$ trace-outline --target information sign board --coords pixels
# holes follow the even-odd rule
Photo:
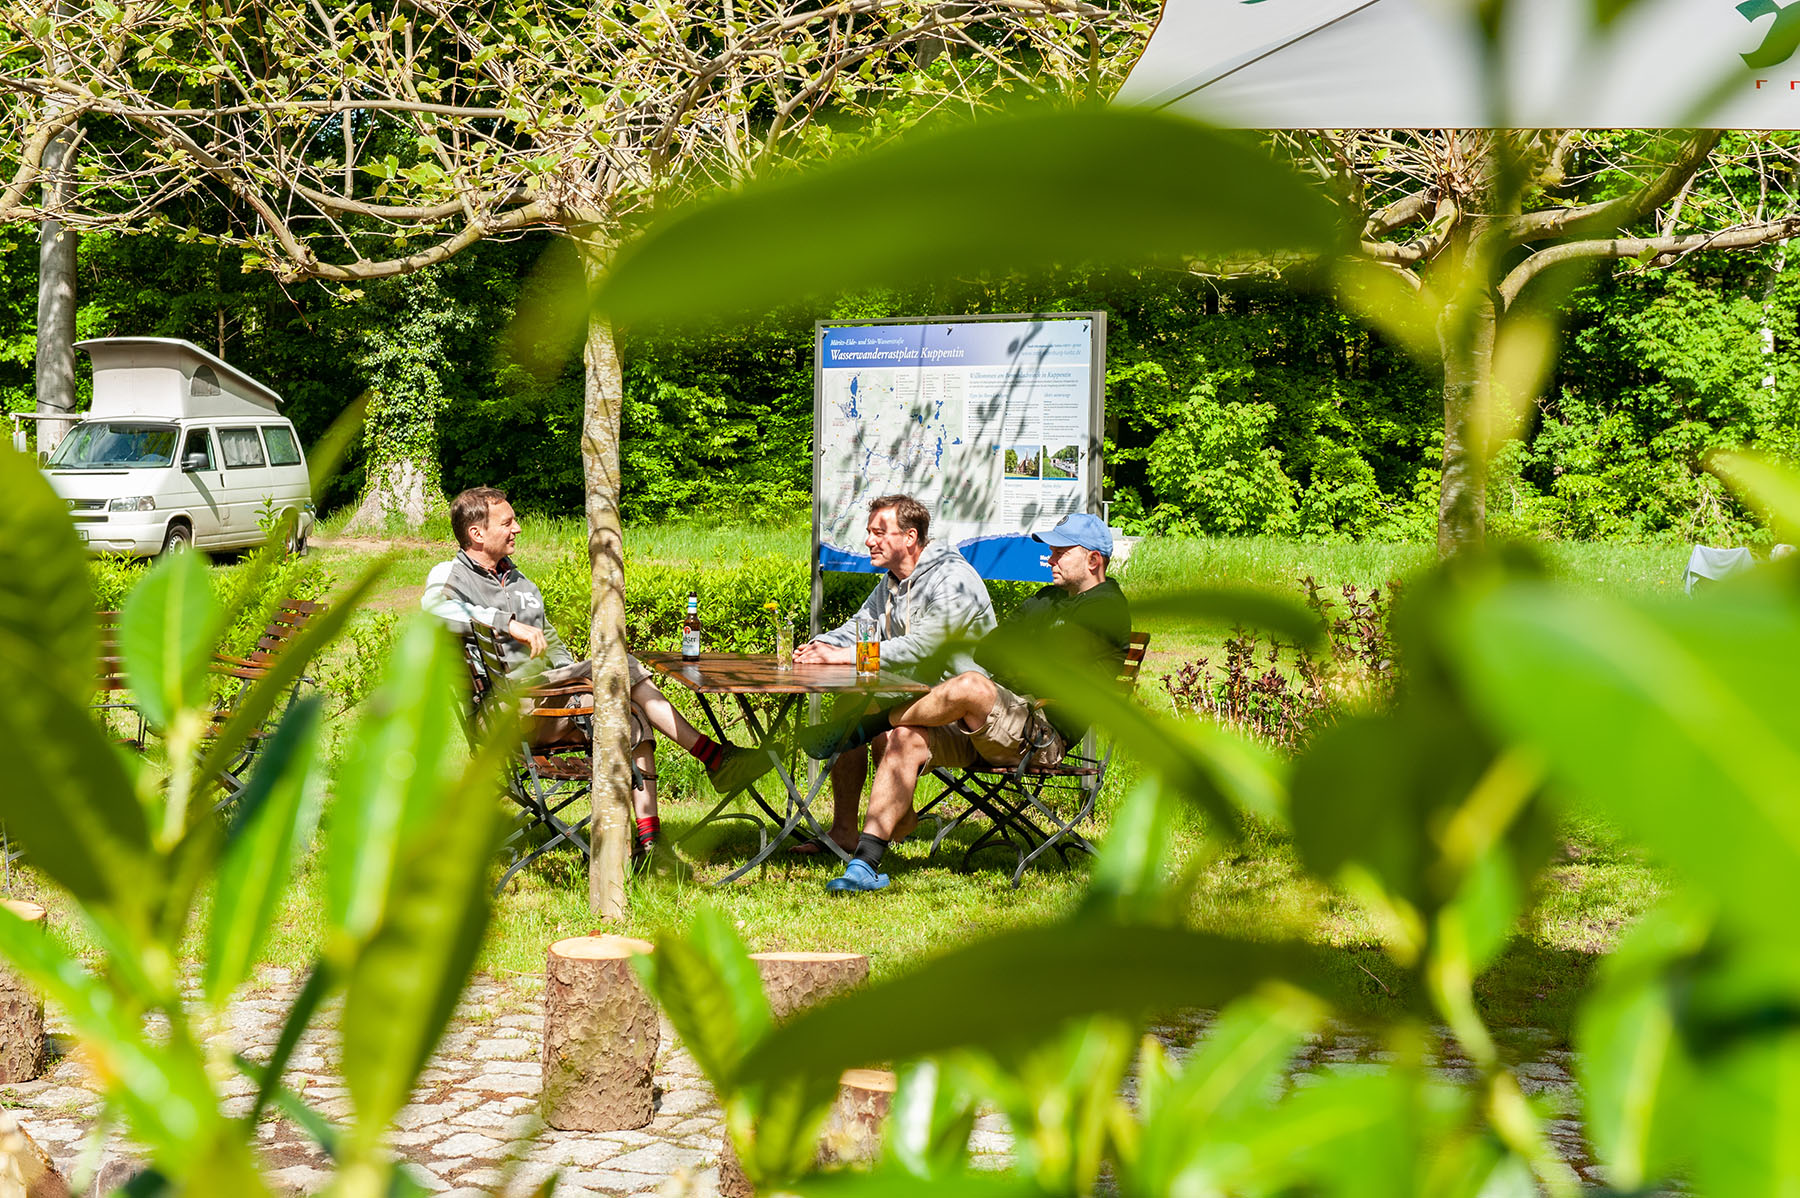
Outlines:
[[[932,513],[931,536],[955,544],[986,579],[1050,580],[1043,546],[1029,538],[1076,510],[1100,512],[1104,358],[1104,313],[1089,312],[817,325],[815,330],[814,569],[872,572],[863,534],[870,498],[904,492],[922,501]]]

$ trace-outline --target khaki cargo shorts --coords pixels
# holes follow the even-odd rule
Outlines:
[[[972,732],[960,722],[946,726],[922,728],[932,752],[930,768],[966,768],[980,761],[997,766],[1016,766],[1029,746],[1039,748],[1033,759],[1034,765],[1049,765],[1060,761],[1068,749],[1062,737],[1032,702],[995,683],[996,701],[983,728]]]
[[[587,730],[575,716],[537,717],[530,722],[530,743],[535,747],[587,744],[589,738]],[[559,686],[587,680],[591,677],[591,662],[584,660],[546,671],[534,684],[541,686]],[[593,708],[593,693],[589,691],[525,701],[527,714],[539,708],[566,709]],[[654,734],[645,714],[634,702],[628,705],[630,743],[635,746],[650,741]],[[627,654],[628,688],[633,689],[650,676],[636,657]]]

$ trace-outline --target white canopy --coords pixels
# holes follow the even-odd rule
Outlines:
[[[1117,102],[1173,109],[1223,126],[1253,128],[1800,128],[1800,0],[1642,0],[1608,29],[1594,26],[1589,0],[1514,0],[1496,52],[1495,73],[1504,93],[1503,109],[1483,94],[1481,49],[1467,0],[1164,0],[1163,14],[1146,50],[1119,94]]]

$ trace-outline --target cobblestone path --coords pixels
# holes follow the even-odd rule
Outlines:
[[[665,1023],[655,1075],[659,1093],[655,1118],[644,1129],[609,1133],[561,1132],[545,1128],[535,1116],[541,1073],[542,980],[480,978],[472,984],[411,1105],[401,1111],[393,1141],[429,1189],[459,1197],[527,1192],[559,1170],[558,1198],[592,1195],[714,1196],[722,1117],[710,1088]],[[11,1109],[68,1178],[84,1181],[112,1149],[92,1141],[101,1106],[54,1010],[49,1017],[57,1048],[42,1079],[0,1087],[0,1103]],[[231,1007],[226,1034],[251,1057],[267,1057],[299,978],[273,968],[258,974],[258,987]],[[352,1107],[335,1065],[329,1011],[301,1043],[290,1064],[288,1083],[328,1118],[347,1119]],[[1559,1150],[1591,1184],[1599,1182],[1575,1118],[1569,1053],[1553,1049],[1518,1071],[1528,1093],[1548,1093],[1566,1112],[1550,1126]],[[294,1124],[270,1119],[259,1136],[276,1183],[294,1193],[316,1192],[327,1180],[324,1156]],[[1381,1054],[1356,1037],[1329,1034],[1309,1045],[1296,1062],[1296,1081],[1320,1069],[1378,1068]],[[989,1114],[980,1119],[970,1145],[977,1165],[997,1168],[1010,1160],[1011,1138],[1001,1117]],[[1178,1054],[1206,1025],[1203,1019],[1159,1030]],[[251,1086],[238,1078],[230,1099],[238,1112],[247,1109]],[[1474,1076],[1465,1062],[1443,1061],[1445,1074]]]

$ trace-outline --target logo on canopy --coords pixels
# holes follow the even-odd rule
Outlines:
[[[1800,2],[1791,2],[1783,6],[1772,0],[1744,0],[1735,7],[1745,19],[1753,22],[1765,16],[1774,15],[1776,19],[1765,34],[1761,45],[1755,50],[1741,55],[1746,65],[1753,70],[1775,66],[1788,60],[1800,47]]]

